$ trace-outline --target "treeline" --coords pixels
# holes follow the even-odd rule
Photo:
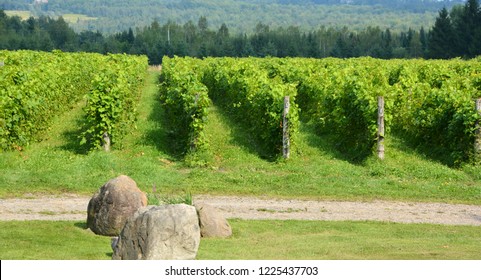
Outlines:
[[[446,9],[441,10],[433,28],[427,32],[423,27],[418,30],[411,29],[401,32],[395,32],[377,27],[369,27],[364,30],[355,32],[347,28],[321,27],[313,31],[305,32],[295,26],[272,28],[266,24],[258,23],[253,34],[232,34],[226,24],[222,24],[217,30],[210,28],[207,17],[200,17],[196,23],[189,21],[182,25],[172,22],[162,25],[155,21],[146,27],[128,30],[107,36],[99,32],[87,31],[76,33],[61,17],[54,19],[48,17],[30,18],[24,21],[17,17],[10,17],[0,10],[0,49],[18,50],[17,49],[78,51],[109,53],[146,54],[151,64],[160,64],[164,55],[170,56],[215,57],[225,56],[238,57],[254,56],[259,57],[311,57],[315,58],[332,57],[342,58],[368,56],[387,59],[394,58],[426,58],[473,57],[481,54],[481,14],[478,0],[470,0],[465,5],[453,8],[449,14]],[[446,20],[450,25],[444,24]]]

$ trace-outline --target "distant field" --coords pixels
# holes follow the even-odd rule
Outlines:
[[[23,20],[24,20],[28,19],[31,15],[30,11],[10,10],[6,10],[5,13],[9,16],[18,16]]]
[[[95,17],[90,17],[86,15],[69,13],[70,14],[63,14],[62,16],[65,20],[66,22],[75,24],[76,23],[84,21],[93,21],[99,19]],[[32,16],[31,11],[26,11],[8,10],[4,12],[9,16],[18,16],[23,20],[25,20]]]
[[[63,14],[62,16],[65,20],[67,22],[72,23],[76,23],[82,21],[93,21],[99,19],[95,17],[90,17],[85,15],[79,14]]]

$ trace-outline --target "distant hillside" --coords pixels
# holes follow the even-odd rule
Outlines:
[[[72,25],[78,30],[98,30],[109,33],[125,30],[131,27],[138,27],[149,25],[154,19],[162,24],[171,21],[181,24],[191,21],[196,23],[201,16],[207,17],[210,28],[217,29],[224,22],[232,32],[252,32],[257,24],[261,22],[273,27],[294,25],[306,30],[323,26],[348,27],[354,30],[359,30],[369,26],[377,26],[394,30],[406,30],[410,28],[431,27],[439,10],[444,6],[449,7],[455,4],[463,3],[464,0],[308,0],[158,0],[48,0],[48,3],[34,4],[34,0],[1,0],[0,9],[9,10],[29,10],[35,15],[44,15],[57,16],[65,14],[80,14],[98,19],[94,20],[79,20]]]

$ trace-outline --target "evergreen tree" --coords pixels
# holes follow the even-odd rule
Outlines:
[[[422,51],[423,57],[425,57],[428,46],[427,36],[425,31],[423,27],[422,26],[419,33],[420,39],[420,40]]]
[[[386,31],[382,33],[382,51],[381,58],[391,58],[393,54],[392,40],[392,36],[389,27]]]
[[[415,32],[413,32],[413,35],[410,42],[409,51],[409,56],[412,58],[418,58],[422,57],[423,54],[422,49],[422,45],[420,41],[420,38],[419,33]]]
[[[481,22],[480,15],[479,0],[468,0],[463,8],[462,12],[459,16],[458,21],[456,25],[456,32],[458,36],[458,40],[459,44],[457,50],[459,55],[467,57],[473,57],[480,51],[475,48],[481,44],[481,42],[477,42],[477,35],[476,35],[479,31]]]
[[[231,42],[229,32],[227,25],[223,23],[219,29],[216,35],[214,48],[214,55],[217,56],[233,56],[234,51]]]
[[[205,33],[207,31],[208,27],[208,22],[206,17],[205,16],[201,16],[198,21],[198,27],[201,32],[201,33]]]
[[[429,40],[429,47],[428,58],[437,58],[444,59],[451,58],[455,56],[455,52],[453,44],[456,41],[452,23],[446,8],[443,8],[440,12],[430,33]]]
[[[50,35],[50,37],[54,43],[55,47],[61,50],[66,51],[71,51],[75,50],[76,46],[75,47],[77,35],[73,30],[73,29],[69,27],[66,21],[61,17],[56,20],[52,20],[49,22],[49,26],[47,30]]]
[[[468,57],[474,57],[481,54],[481,12],[480,7],[479,0],[469,0],[466,4],[466,13],[469,18],[469,23],[470,33],[471,39],[468,46]]]

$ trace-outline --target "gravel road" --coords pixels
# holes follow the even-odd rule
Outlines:
[[[347,220],[358,221],[362,220],[379,221],[387,221],[403,223],[421,223],[463,225],[481,225],[481,206],[437,203],[412,203],[384,201],[362,202],[333,201],[293,200],[262,199],[253,197],[212,196],[194,196],[194,202],[204,202],[210,204],[223,212],[226,218],[255,219],[259,220],[266,219],[289,220],[312,220],[335,221]],[[86,220],[86,210],[90,197],[74,196],[64,197],[39,197],[28,199],[0,199],[0,220]]]

